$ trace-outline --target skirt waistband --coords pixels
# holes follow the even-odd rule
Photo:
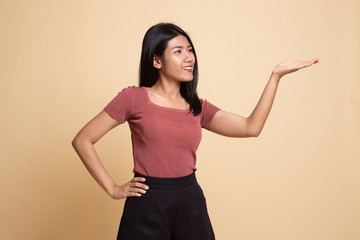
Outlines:
[[[181,177],[174,178],[170,178],[154,177],[144,175],[137,173],[135,173],[135,177],[142,177],[146,179],[147,180],[143,183],[150,187],[150,189],[154,189],[173,190],[188,187],[197,183],[195,172],[194,172],[189,175]]]

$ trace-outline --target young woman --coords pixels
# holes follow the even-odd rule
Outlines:
[[[201,139],[201,128],[229,137],[255,137],[259,135],[269,114],[281,76],[318,63],[318,59],[281,63],[276,66],[257,105],[248,118],[221,110],[209,102],[199,98],[196,92],[198,77],[198,69],[196,51],[188,35],[176,25],[161,23],[150,28],[144,36],[140,64],[140,86],[125,88],[94,118],[80,130],[73,141],[73,146],[90,173],[103,189],[114,199],[127,198],[118,233],[118,239],[128,240],[164,240],[168,239],[205,240],[215,239],[207,211],[205,199],[195,176],[196,151]],[[120,186],[109,176],[93,146],[107,132],[127,120],[131,129],[134,163],[134,178]]]

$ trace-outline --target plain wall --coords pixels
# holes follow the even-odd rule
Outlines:
[[[172,22],[179,25],[189,33],[197,50],[200,70],[199,95],[225,110],[248,116],[255,106],[274,66],[281,61],[319,57],[321,62],[315,66],[284,77],[281,81],[272,111],[263,131],[258,138],[238,139],[226,138],[204,130],[202,142],[198,150],[198,178],[207,198],[209,212],[217,239],[336,240],[360,240],[360,162],[360,114],[359,80],[360,74],[360,2],[356,0],[335,1],[331,0],[215,1],[97,1],[1,0],[0,5],[0,185],[1,189],[0,220],[0,239],[115,239],[123,207],[124,200],[112,200],[92,179],[71,146],[71,141],[80,128],[101,110],[122,88],[138,84],[138,66],[143,35],[150,26],[159,22]],[[115,180],[121,185],[132,177],[132,158],[130,134],[127,123],[111,131],[96,146],[104,164]]]

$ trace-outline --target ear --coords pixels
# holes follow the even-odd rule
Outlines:
[[[161,69],[161,61],[160,57],[154,54],[153,61],[153,66],[159,70]]]

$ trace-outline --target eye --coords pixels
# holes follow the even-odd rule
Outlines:
[[[181,50],[176,50],[175,53],[181,53]]]
[[[191,48],[187,51],[191,52],[194,52],[192,48]]]

